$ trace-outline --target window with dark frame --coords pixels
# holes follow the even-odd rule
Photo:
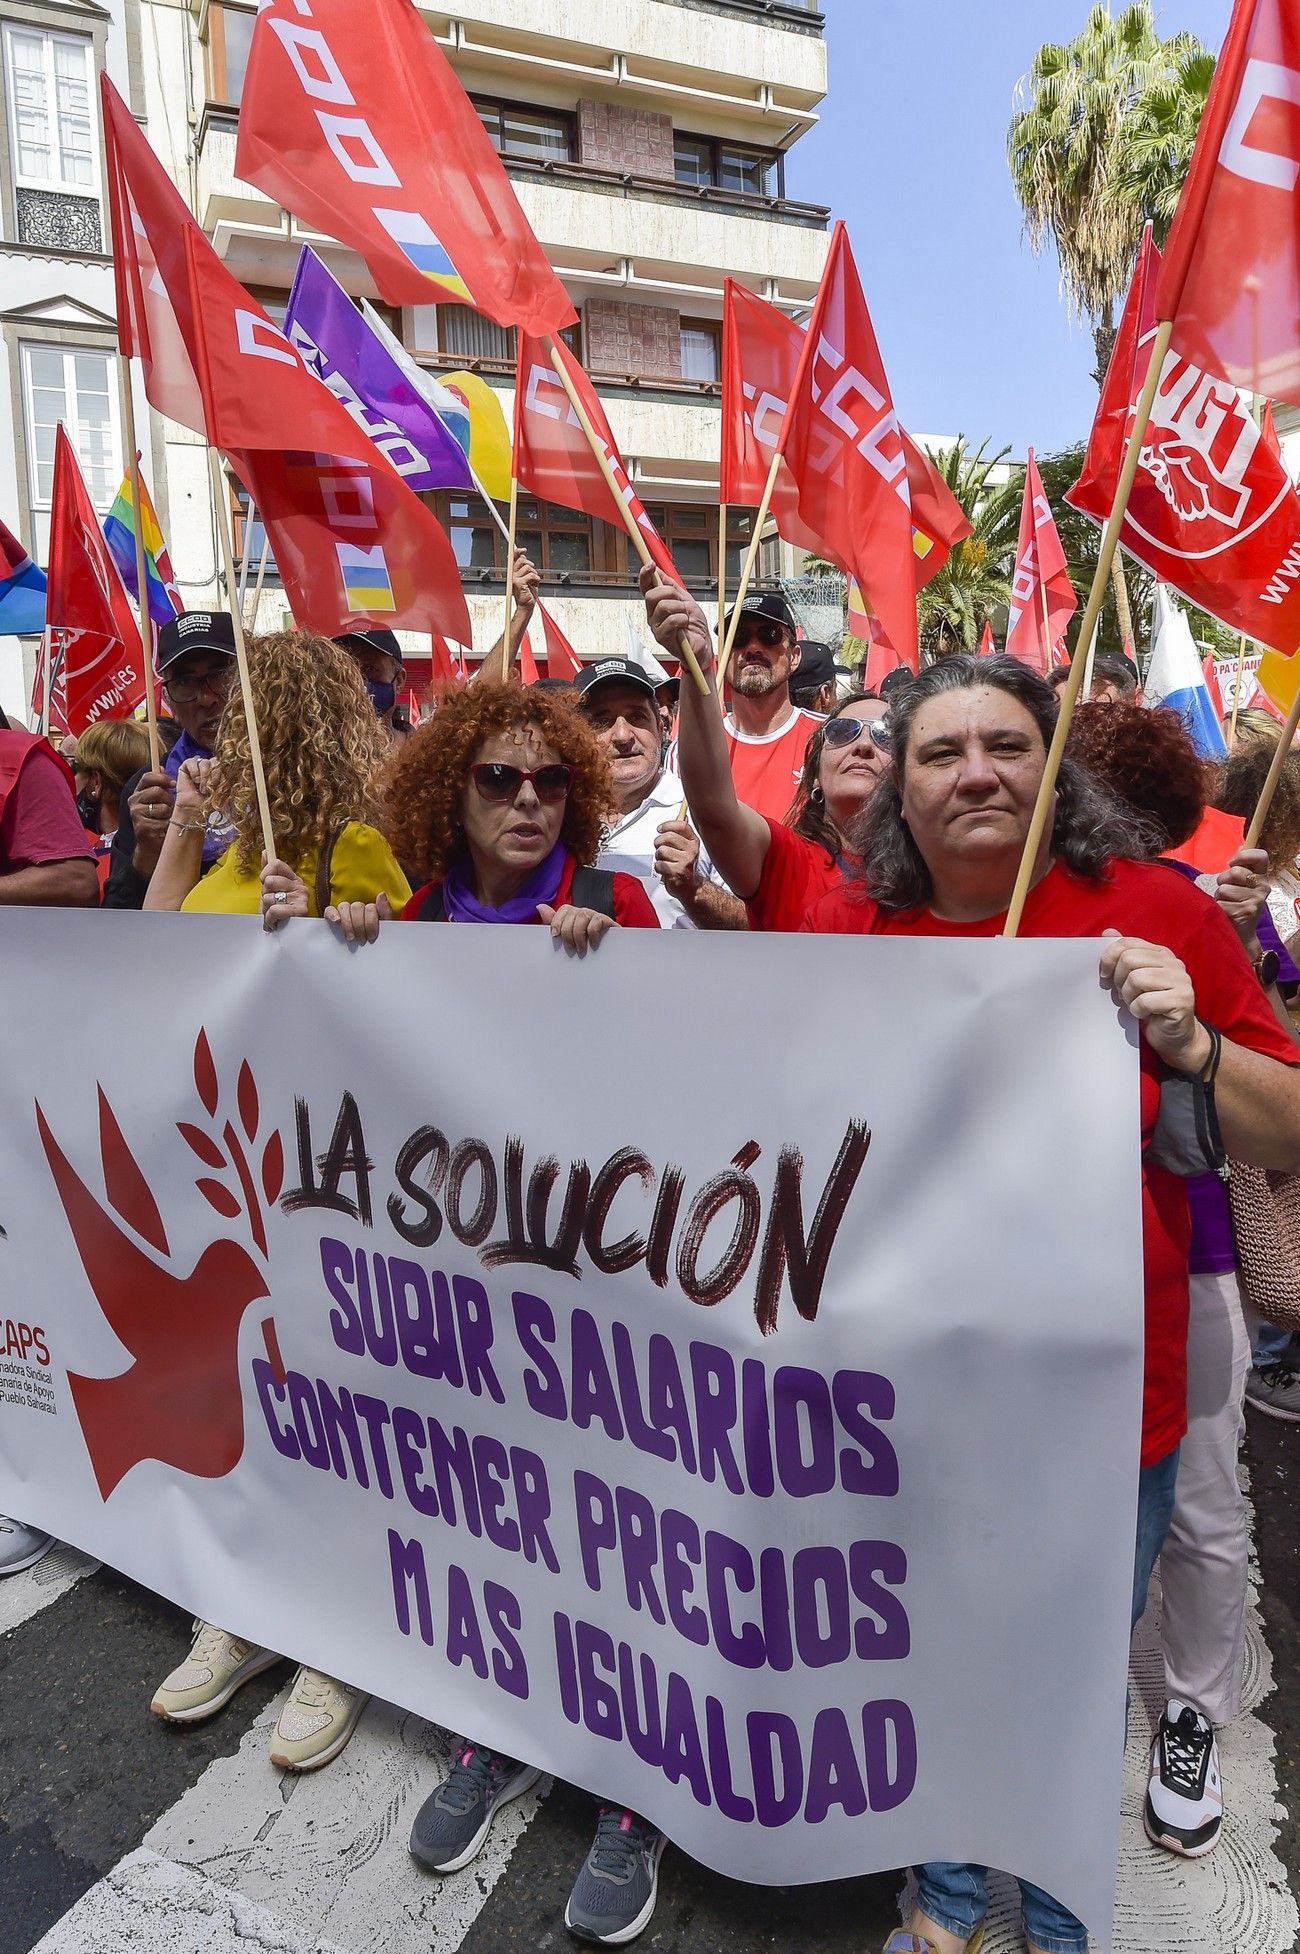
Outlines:
[[[674,131],[674,176],[679,184],[699,189],[713,188],[739,194],[770,199],[784,196],[783,158],[780,152],[687,133]]]
[[[232,536],[234,556],[237,567],[242,565],[247,557],[250,566],[247,580],[250,591],[254,587],[260,567],[262,551],[267,542],[267,532],[255,508],[250,520],[250,498],[244,486],[231,474],[226,479],[231,498]],[[279,586],[281,581],[273,553],[269,549],[263,587]]]
[[[504,157],[544,162],[572,162],[576,154],[576,117],[568,113],[512,101],[485,97],[475,94],[471,99],[498,154]]]
[[[237,107],[241,100],[256,13],[255,9],[230,5],[224,0],[212,0],[208,10],[205,67],[208,101]]]
[[[721,376],[721,323],[716,321],[683,317],[680,321],[680,366],[682,379],[703,382],[718,382]]]

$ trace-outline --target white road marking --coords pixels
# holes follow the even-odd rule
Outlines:
[[[31,1568],[0,1578],[0,1636],[8,1634],[58,1600],[81,1580],[98,1569],[100,1563],[69,1546],[60,1543]]]
[[[107,1877],[97,1883],[41,1940],[34,1954],[142,1954],[265,1954],[341,1954],[331,1944],[313,1938],[239,1895],[142,1847],[119,1863]]]

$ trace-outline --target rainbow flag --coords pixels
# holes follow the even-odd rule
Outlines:
[[[184,606],[175,585],[174,572],[156,513],[146,485],[141,477],[141,513],[144,541],[145,570],[150,620],[154,625],[161,626],[183,612]],[[129,594],[138,603],[134,514],[130,471],[125,474],[103,527],[105,540]]]
[[[391,577],[381,545],[368,549],[342,542],[336,542],[336,549],[350,610],[360,613],[396,611],[396,604]]]

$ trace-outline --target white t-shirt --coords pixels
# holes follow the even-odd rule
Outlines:
[[[682,818],[684,796],[680,778],[667,766],[639,806],[616,821],[599,855],[597,867],[635,876],[644,881],[663,928],[695,928],[680,902],[667,891],[653,864],[657,829],[665,822]],[[718,884],[721,880],[702,848],[698,867],[702,876]]]

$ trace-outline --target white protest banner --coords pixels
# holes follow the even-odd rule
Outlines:
[[[325,925],[298,922],[266,939],[252,919],[11,911],[0,924],[7,997],[29,1001],[58,1036],[10,1038],[0,1079],[0,1509],[43,1525],[202,1616],[639,1810],[710,1867],[763,1884],[823,1880],[940,1857],[1004,1866],[1051,1891],[1107,1940],[1116,1856],[1137,1466],[1142,1327],[1136,1057],[1085,943],[616,934],[579,963],[540,930],[389,927],[376,946],[349,953]],[[722,993],[737,1001],[724,1037],[696,1035]],[[146,1005],[139,970],[160,974]]]

